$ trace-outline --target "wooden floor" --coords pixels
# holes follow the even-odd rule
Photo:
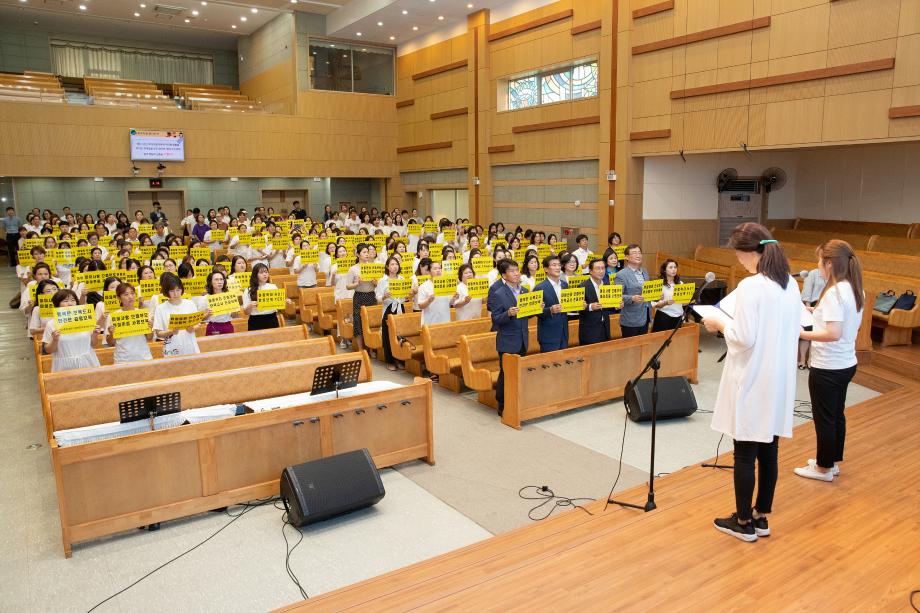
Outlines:
[[[555,611],[744,610],[775,611],[909,611],[908,594],[920,586],[920,385],[916,380],[848,410],[848,438],[843,473],[832,485],[796,477],[791,470],[814,455],[814,430],[811,422],[796,429],[794,439],[780,441],[780,479],[770,523],[774,535],[751,544],[721,534],[712,527],[712,519],[734,511],[732,472],[691,467],[656,481],[658,509],[649,514],[591,503],[592,517],[577,510],[288,607],[284,611],[373,610]],[[645,488],[633,488],[620,498],[644,503]],[[731,454],[724,454],[721,462],[731,463]]]

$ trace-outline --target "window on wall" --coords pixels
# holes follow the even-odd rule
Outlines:
[[[394,50],[390,48],[377,47],[311,39],[309,46],[309,68],[311,88],[319,90],[366,93],[392,95],[394,90]]]
[[[507,92],[507,109],[512,110],[576,99],[598,96],[598,64],[595,60],[563,68],[509,80]]]

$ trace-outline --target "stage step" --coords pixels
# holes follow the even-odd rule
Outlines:
[[[906,385],[914,384],[916,380],[901,376],[889,370],[873,365],[866,365],[860,364],[854,377],[853,382],[873,390],[880,393],[887,393],[898,389]]]
[[[878,367],[890,371],[896,375],[909,378],[915,382],[920,381],[920,351],[911,351],[899,348],[897,349],[878,349],[872,352],[871,366]]]

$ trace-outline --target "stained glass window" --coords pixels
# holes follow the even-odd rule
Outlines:
[[[509,81],[509,108],[513,110],[533,106],[539,104],[537,86],[537,80],[535,76],[531,76],[515,80]]]
[[[557,71],[519,78],[508,82],[508,108],[511,110],[575,99],[598,96],[598,62],[594,61]]]

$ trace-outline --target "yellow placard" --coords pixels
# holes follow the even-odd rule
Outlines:
[[[264,223],[253,223],[252,222],[251,227],[252,232],[259,232],[264,228],[266,224]]]
[[[150,245],[148,246],[141,246],[138,250],[142,259],[146,261],[150,260],[156,250],[156,245]]]
[[[585,300],[585,288],[581,287],[574,287],[561,290],[561,310],[564,312],[575,312],[580,311],[584,308]]]
[[[411,287],[411,279],[388,279],[388,290],[393,298],[404,298],[408,297]]]
[[[145,308],[126,311],[119,310],[110,314],[110,318],[111,324],[114,328],[113,335],[115,339],[149,334],[151,331],[149,310]]]
[[[642,300],[648,302],[661,300],[663,288],[663,280],[659,279],[654,280],[650,280],[643,283],[642,290]]]
[[[544,258],[545,258],[551,254],[551,247],[544,243],[536,246],[536,251],[542,267],[542,262]]]
[[[170,258],[176,260],[180,260],[188,255],[189,248],[184,245],[173,245],[169,247],[169,254]]]
[[[380,263],[362,263],[360,266],[360,279],[363,281],[375,281],[380,279],[384,273],[384,265]]]
[[[563,251],[567,250],[567,241],[557,241],[552,243],[552,250],[557,254]]]
[[[242,289],[248,288],[250,284],[252,273],[251,271],[243,271],[234,273],[228,278],[228,282],[232,279],[236,281]],[[230,283],[228,283],[228,289],[230,287]]]
[[[231,237],[239,236],[240,230],[239,232],[239,227],[233,226],[227,230],[229,237],[233,238]]]
[[[104,280],[110,275],[110,271],[106,270],[98,270],[96,271],[87,271],[79,274],[79,281],[85,284],[87,290],[89,291],[102,292],[104,285]]]
[[[211,259],[211,251],[209,247],[198,246],[190,248],[189,252],[192,257],[196,260],[202,259],[210,261]]]
[[[626,245],[618,245],[613,248],[615,253],[618,260],[622,260],[626,258],[625,257]]]
[[[60,264],[66,265],[70,265],[74,263],[74,255],[72,250],[64,248],[58,248],[60,249],[55,249],[52,255],[56,262]]]
[[[48,319],[54,317],[55,308],[53,305],[52,300],[53,294],[42,294],[37,296],[37,305],[39,309],[39,314],[40,318]]]
[[[407,225],[407,234],[416,236],[421,235],[422,229],[422,225],[417,223],[411,223]]]
[[[155,259],[150,261],[150,265],[157,275],[164,273],[165,260]]]
[[[542,269],[537,270],[534,276],[535,284],[542,283],[546,278],[546,271]]]
[[[34,238],[27,238],[23,239],[23,245],[24,249],[29,250],[34,247],[43,246],[43,238],[39,237]]]
[[[442,259],[441,263],[442,267],[442,274],[448,274],[453,275],[460,264],[462,264],[462,261],[458,262],[457,260],[446,260]]]
[[[276,222],[276,225],[283,233],[290,234],[292,225],[292,222],[289,220],[280,220]]]
[[[489,280],[483,277],[478,279],[478,277],[469,279],[465,282],[469,294],[471,298],[487,298],[489,287]]]
[[[239,281],[236,277],[227,277],[227,286],[228,292],[238,298],[242,295],[243,289]]]
[[[140,297],[143,299],[148,299],[155,295],[159,294],[161,290],[160,284],[158,279],[153,279],[149,280],[140,280]]]
[[[543,292],[540,290],[531,292],[521,292],[518,296],[517,306],[519,310],[516,316],[518,318],[526,317],[542,313],[542,298]]]
[[[286,293],[284,289],[259,289],[257,293],[258,311],[278,310],[283,310],[286,305]]]
[[[429,246],[429,257],[431,257],[432,261],[440,261],[443,256],[443,249],[444,245],[439,243],[430,243]]]
[[[207,295],[208,307],[214,315],[222,315],[235,313],[240,310],[240,306],[238,296],[231,292],[228,287],[228,292]]]
[[[275,250],[282,251],[286,250],[290,245],[290,237],[286,235],[279,234],[272,237],[271,240],[271,245]]]
[[[194,271],[195,277],[199,277],[205,279],[213,270],[213,265],[209,264],[202,264],[200,265],[194,265]]]
[[[204,315],[202,311],[197,311],[193,313],[183,314],[172,313],[169,320],[168,328],[172,330],[181,330],[200,324],[203,320]]]
[[[184,294],[191,296],[200,296],[205,292],[206,282],[206,276],[195,276],[195,277],[183,279]]]
[[[581,285],[590,278],[588,274],[577,274],[573,275],[569,275],[566,280],[570,288],[576,287]]]
[[[622,286],[618,284],[612,284],[600,285],[600,292],[599,301],[602,307],[607,308],[622,308],[623,295],[622,294]]]
[[[437,234],[438,230],[438,223],[431,221],[426,221],[423,226],[425,234]]]
[[[222,229],[215,229],[210,231],[212,236],[210,236],[211,242],[222,242],[226,240],[226,231]]]
[[[32,267],[36,262],[30,251],[30,249],[20,249],[17,254],[18,260],[20,265]]]
[[[443,238],[446,243],[452,243],[456,241],[457,235],[457,230],[454,228],[445,228],[443,232]]]
[[[341,275],[346,274],[351,267],[356,263],[353,257],[346,257],[340,258],[335,258],[334,262],[336,267],[336,274]]]
[[[71,334],[89,332],[95,329],[96,325],[96,319],[92,305],[85,304],[67,307],[59,307],[54,310],[54,316],[56,320],[57,327],[62,334]]]
[[[154,229],[153,224],[147,223],[139,223],[137,229],[139,234],[143,234],[154,235]]]
[[[417,275],[416,278],[416,282],[418,286],[420,286],[429,280],[432,277],[429,275]]]
[[[301,258],[301,264],[318,264],[319,260],[319,251],[314,249],[297,249],[297,256]]]
[[[119,299],[114,290],[107,290],[103,292],[103,297],[106,310],[110,313],[121,308]]]
[[[692,299],[696,289],[695,281],[690,283],[683,283],[675,285],[673,289],[673,293],[672,297],[675,303],[684,305],[689,304]]]
[[[238,235],[239,245],[244,246],[250,246],[252,243],[252,235],[248,233],[239,233]]]
[[[477,276],[487,276],[493,267],[493,259],[487,256],[480,256],[478,257],[471,258],[470,262],[473,268],[474,272]]]
[[[458,280],[454,277],[448,277],[441,275],[443,276],[433,277],[434,295],[438,297],[451,297],[456,293]]]

